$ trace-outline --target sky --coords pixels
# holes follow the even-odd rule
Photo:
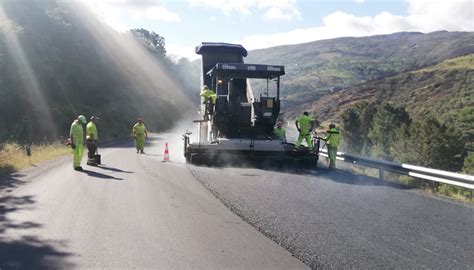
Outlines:
[[[144,28],[165,37],[168,54],[191,59],[198,59],[193,49],[202,42],[224,42],[241,44],[248,50],[258,49],[281,45],[302,43],[325,39],[349,36],[355,37],[388,34],[404,31],[413,31],[426,33],[440,30],[457,31],[474,31],[474,0],[306,0],[131,0],[81,0],[104,22],[121,33],[134,28]]]

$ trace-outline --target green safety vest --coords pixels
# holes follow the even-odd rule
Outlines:
[[[78,145],[83,144],[83,129],[82,124],[80,124],[78,120],[75,120],[71,125],[70,132],[70,136],[72,135],[74,142],[74,144]]]
[[[206,89],[201,91],[200,96],[204,97],[205,100],[211,99],[212,104],[215,104],[216,102],[217,96],[213,91],[209,89]]]
[[[278,128],[278,127],[274,129],[274,135],[276,139],[285,140],[286,138],[286,134],[285,129],[282,128]]]
[[[339,131],[335,128],[331,128],[327,133],[328,133],[324,139],[326,140],[328,145],[335,146],[336,148],[339,144],[340,140],[340,135]]]
[[[89,122],[86,127],[86,137],[94,140],[98,140],[98,132],[95,123],[91,122]]]
[[[302,115],[295,120],[299,123],[300,133],[300,134],[305,135],[309,134],[310,133],[311,123],[315,120],[309,116],[303,115]]]
[[[133,127],[132,132],[133,136],[138,137],[145,137],[145,135],[147,132],[147,130],[144,124],[136,123]]]

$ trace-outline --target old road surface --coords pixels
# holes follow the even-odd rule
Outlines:
[[[104,166],[98,167],[83,166],[86,172],[72,171],[70,158],[64,158],[15,174],[1,182],[0,199],[0,269],[117,268],[188,269],[399,269],[474,269],[474,210],[472,206],[428,195],[419,191],[340,171],[330,172],[326,170],[286,172],[247,168],[214,168],[185,165],[181,156],[182,144],[178,136],[166,134],[152,137],[148,142],[144,155],[136,154],[132,142],[101,150]],[[171,162],[162,162],[165,141],[170,143]]]

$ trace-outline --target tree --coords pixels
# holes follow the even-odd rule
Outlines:
[[[411,122],[409,114],[401,107],[395,107],[387,103],[385,103],[378,108],[377,112],[373,117],[372,126],[368,134],[368,137],[374,145],[371,151],[372,155],[377,158],[381,158],[385,160],[393,160],[393,155],[391,149],[395,142],[398,128],[403,124],[409,126]]]
[[[152,31],[151,32],[145,29],[141,28],[142,29],[134,29],[130,30],[131,34],[140,42],[146,47],[153,53],[158,56],[165,59],[166,55],[165,42],[165,38]]]
[[[463,168],[463,172],[472,175],[474,175],[474,152],[469,152],[464,161]]]
[[[411,140],[416,143],[416,148],[419,155],[416,156],[418,160],[417,164],[424,166],[435,168],[443,170],[461,171],[463,159],[465,155],[464,150],[464,143],[458,135],[460,132],[453,128],[449,128],[445,125],[441,124],[438,119],[433,116],[429,116],[416,125],[414,125],[411,130]]]
[[[373,116],[378,111],[376,105],[372,103],[363,102],[356,105],[345,110],[341,115],[342,121],[343,133],[342,133],[344,141],[346,141],[348,145],[348,149],[351,153],[360,154],[360,153],[369,154],[368,151],[372,146],[372,143],[368,137],[369,130],[371,129],[372,125]]]
[[[373,145],[372,141],[369,139],[368,134],[370,130],[372,127],[373,118],[374,116],[377,112],[377,107],[375,103],[369,103],[365,102],[358,105],[360,109],[360,125],[361,133],[363,137],[362,154],[363,152],[366,156],[370,154],[370,149],[372,149]]]
[[[349,153],[360,154],[361,151],[364,144],[363,131],[361,129],[361,125],[360,112],[356,108],[352,107],[347,109],[341,114],[342,124],[342,133],[343,139],[347,144],[347,150]]]
[[[458,135],[459,131],[442,124],[434,116],[430,115],[424,119],[413,124],[409,129],[401,128],[398,132],[396,145],[399,145],[395,149],[394,153],[397,161],[410,164],[443,170],[454,171],[461,171],[463,164],[463,160],[466,155],[462,138]],[[434,189],[438,188],[438,183],[428,181],[429,185]]]

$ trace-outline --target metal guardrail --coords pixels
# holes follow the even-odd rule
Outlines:
[[[337,152],[337,159],[350,163],[379,169],[379,178],[383,179],[383,172],[388,171],[400,174],[437,182],[443,183],[474,190],[474,176],[450,172],[417,166],[406,164],[401,164],[392,162],[384,161],[363,157],[347,154],[343,152]],[[326,149],[320,149],[320,156],[328,157]]]

